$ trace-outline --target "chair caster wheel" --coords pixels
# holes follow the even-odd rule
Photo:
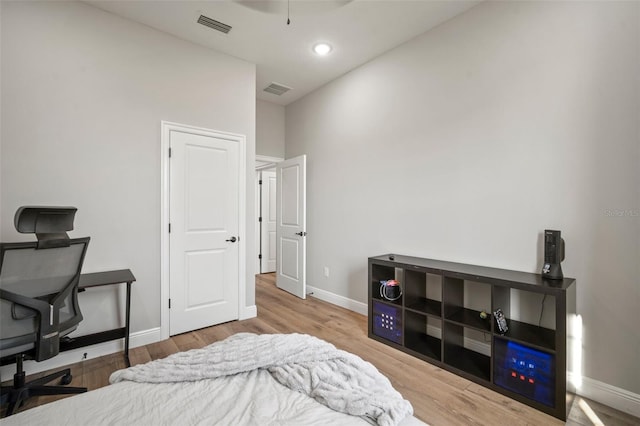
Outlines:
[[[72,375],[70,373],[61,377],[60,384],[63,385],[67,385],[71,383],[72,379]]]

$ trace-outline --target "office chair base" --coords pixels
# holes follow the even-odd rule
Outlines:
[[[30,382],[24,383],[24,371],[17,372],[14,376],[14,386],[3,386],[1,390],[1,396],[2,404],[9,404],[5,413],[6,417],[14,414],[27,399],[34,396],[70,394],[75,394],[87,392],[87,388],[81,387],[73,387],[57,385],[44,385],[60,377],[62,384],[67,384],[71,382],[72,378],[70,370],[68,368],[48,375]]]

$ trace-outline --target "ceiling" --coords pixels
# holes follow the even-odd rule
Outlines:
[[[257,76],[256,98],[279,104],[286,105],[394,47],[405,42],[474,6],[479,1],[445,0],[325,0],[321,1],[301,0],[258,1],[230,0],[203,1],[163,0],[150,1],[86,0],[88,4],[197,44],[256,64]],[[196,23],[201,14],[232,27],[226,34]],[[319,41],[329,42],[334,48],[328,55],[321,57],[312,52],[312,46]],[[262,90],[273,82],[292,89],[279,96]],[[291,24],[287,25],[287,5]]]

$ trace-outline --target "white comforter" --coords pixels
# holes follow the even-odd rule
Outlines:
[[[114,372],[109,380],[113,383],[127,380],[143,383],[166,383],[193,382],[261,370],[266,370],[279,382],[290,389],[304,394],[334,410],[372,420],[380,425],[395,425],[413,413],[411,405],[392,387],[388,379],[378,372],[374,366],[353,354],[336,349],[333,345],[312,336],[296,334],[262,334],[241,333],[203,348],[175,354],[166,358]]]
[[[247,372],[194,381],[162,383],[141,383],[123,380],[133,370],[121,370],[112,379],[121,381],[93,391],[69,397],[30,409],[0,420],[1,426],[90,426],[98,425],[131,426],[184,426],[191,425],[252,426],[365,426],[373,422],[371,418],[344,414],[328,407],[300,392],[280,384],[266,368],[258,368]],[[412,416],[408,416],[400,422],[400,426],[425,426],[421,421]],[[234,366],[239,359],[231,358],[225,361]],[[177,364],[191,364],[187,357]],[[164,367],[156,365],[159,378]],[[366,378],[361,384],[366,386],[370,383]],[[183,358],[183,353],[172,358]],[[153,368],[154,363],[144,365]],[[315,379],[309,378],[309,385]]]
[[[28,410],[0,420],[2,426],[147,426],[294,426],[366,426],[370,424],[362,418],[343,414],[333,410],[298,392],[291,390],[280,384],[265,370],[255,370],[250,372],[213,379],[206,379],[194,382],[159,384],[140,383],[124,381],[86,393],[73,396]],[[412,415],[405,419],[400,426],[426,426]]]

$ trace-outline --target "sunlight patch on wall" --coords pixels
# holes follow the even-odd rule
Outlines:
[[[567,348],[570,350],[569,359],[570,363],[568,371],[569,373],[569,378],[576,390],[582,388],[583,378],[582,374],[583,360],[583,323],[581,315],[576,314],[569,318],[569,334],[570,342]]]

